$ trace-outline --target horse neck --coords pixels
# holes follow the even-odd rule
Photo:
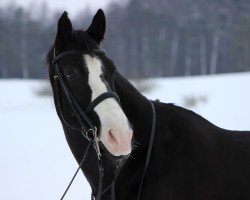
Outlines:
[[[123,109],[124,112],[132,125],[134,133],[134,137],[136,142],[142,143],[148,142],[152,120],[152,112],[149,100],[145,97],[126,79],[120,74],[117,71],[115,75],[115,79],[114,83],[116,91],[120,99],[121,105]]]
[[[152,109],[149,100],[145,97],[126,79],[117,72],[115,75],[115,81],[114,83],[116,91],[120,99],[121,104],[122,108],[133,128],[134,136],[134,140],[133,144],[135,145],[133,150],[131,154],[132,159],[127,160],[123,169],[116,183],[116,195],[117,199],[124,199],[124,194],[128,191],[139,191],[139,185],[138,183],[142,180],[140,174],[142,174],[144,169],[148,146],[150,138],[152,125]],[[137,192],[128,194],[130,200],[137,198]],[[128,174],[131,176],[128,181]],[[108,197],[103,199],[110,199]]]

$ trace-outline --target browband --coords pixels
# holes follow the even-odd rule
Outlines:
[[[84,54],[84,51],[82,50],[73,50],[61,53],[59,55],[55,56],[55,48],[54,50],[54,57],[52,61],[52,64],[55,64],[60,59],[66,55],[80,54]],[[93,54],[99,54],[97,53],[105,54],[105,50],[101,49],[94,49],[93,52]]]

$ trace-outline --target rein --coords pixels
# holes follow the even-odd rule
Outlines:
[[[119,175],[122,167],[125,161],[124,160],[117,165],[114,173],[114,177],[111,183],[107,188],[103,190],[103,184],[104,170],[102,160],[102,155],[100,149],[99,143],[99,139],[97,135],[97,129],[94,125],[90,119],[87,114],[91,111],[100,103],[106,99],[111,98],[115,98],[120,104],[120,99],[116,93],[109,91],[104,93],[100,95],[89,104],[84,111],[70,90],[62,74],[59,69],[58,65],[58,61],[63,57],[69,55],[79,54],[83,54],[83,51],[76,50],[64,52],[56,56],[55,55],[55,49],[54,52],[54,57],[52,61],[55,71],[54,79],[55,89],[55,93],[56,109],[59,117],[62,123],[68,127],[73,130],[80,131],[85,138],[89,141],[89,143],[86,149],[83,157],[77,169],[65,191],[60,199],[63,200],[65,196],[69,189],[82,165],[86,159],[89,152],[90,147],[93,146],[96,151],[98,162],[99,179],[98,190],[96,198],[94,196],[92,190],[91,200],[101,200],[101,196],[107,191],[111,188],[111,200],[115,200],[115,182]],[[150,138],[145,165],[141,180],[137,199],[139,200],[141,195],[142,187],[144,179],[149,163],[151,155],[154,138],[155,129],[156,121],[156,117],[155,108],[153,102],[150,102],[151,107],[153,116],[152,121],[152,125]],[[59,92],[60,87],[64,94],[71,108],[81,127],[82,128],[77,128],[69,124],[65,119],[62,110]],[[94,55],[100,53],[104,53],[106,52],[100,49],[95,49],[93,52]]]

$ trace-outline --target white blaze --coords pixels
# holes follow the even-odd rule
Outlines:
[[[131,145],[132,131],[129,125],[127,118],[122,110],[120,106],[115,99],[111,98],[107,98],[97,105],[94,109],[98,116],[101,122],[100,139],[105,146],[112,154],[116,156],[129,154],[131,151]],[[89,56],[85,54],[84,57],[87,69],[88,69],[89,75],[88,79],[88,83],[92,91],[92,95],[91,100],[92,101],[100,95],[108,91],[107,87],[103,81],[102,82],[101,76],[103,73],[102,68],[102,64],[98,58]]]

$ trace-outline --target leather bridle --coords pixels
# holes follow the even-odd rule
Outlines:
[[[99,139],[97,135],[97,128],[88,116],[89,112],[90,112],[100,103],[106,99],[111,98],[115,98],[119,104],[120,100],[116,93],[111,91],[106,92],[100,95],[89,104],[85,110],[83,110],[68,86],[66,82],[64,77],[60,71],[58,66],[58,62],[61,58],[69,55],[73,55],[78,54],[83,55],[84,52],[79,50],[74,50],[61,53],[56,56],[54,51],[54,56],[52,62],[54,69],[54,77],[53,75],[55,94],[54,93],[55,100],[55,104],[58,115],[60,119],[63,124],[71,129],[76,131],[80,131],[84,137],[89,141],[89,143],[86,148],[84,155],[80,163],[78,168],[65,191],[60,200],[64,198],[73,181],[85,160],[88,154],[91,145],[93,145],[97,155],[98,160],[99,180],[98,190],[96,198],[94,196],[92,190],[91,200],[101,200],[101,196],[107,191],[111,188],[111,200],[115,200],[115,182],[118,177],[122,167],[125,161],[125,159],[118,163],[115,170],[113,179],[110,185],[103,190],[103,181],[104,171],[102,159],[102,154],[100,150]],[[138,196],[138,200],[140,199],[143,181],[147,170],[151,154],[154,138],[156,119],[155,108],[153,102],[150,102],[152,109],[153,116],[152,123],[151,134],[147,154],[146,161],[140,184]],[[77,128],[72,125],[68,123],[64,117],[61,106],[60,95],[60,87],[70,106],[70,108],[79,122],[80,128]],[[95,55],[99,53],[105,54],[105,51],[101,49],[94,49],[92,54]]]
[[[80,131],[84,133],[84,137],[90,140],[88,133],[91,132],[91,133],[95,132],[96,127],[94,125],[88,116],[88,112],[89,113],[100,103],[104,100],[108,98],[114,98],[119,102],[121,101],[120,100],[118,96],[115,92],[109,91],[105,92],[100,95],[89,104],[85,110],[83,110],[73,94],[72,93],[67,84],[62,74],[59,69],[58,65],[58,61],[63,57],[70,55],[79,54],[83,54],[83,51],[75,50],[71,51],[67,51],[62,53],[57,56],[56,57],[54,52],[54,60],[53,58],[52,63],[54,66],[54,81],[55,85],[56,95],[55,95],[57,100],[56,103],[57,109],[60,118],[65,125],[74,130],[76,130]],[[68,123],[66,121],[64,117],[61,109],[61,105],[59,95],[59,84],[69,104],[71,109],[76,117],[81,127],[80,129],[74,127]],[[97,50],[94,50],[93,54],[99,53],[102,51],[99,49],[95,49]]]
[[[98,159],[99,177],[99,181],[98,192],[96,200],[100,200],[102,194],[108,190],[115,181],[119,174],[121,166],[122,166],[122,162],[117,166],[114,178],[110,186],[103,191],[102,190],[104,171],[102,161],[102,155],[100,149],[99,143],[99,139],[97,135],[97,128],[88,116],[88,112],[89,113],[100,103],[106,99],[111,98],[116,99],[118,103],[120,100],[118,96],[115,92],[109,91],[104,93],[100,95],[89,104],[85,110],[83,110],[68,86],[62,74],[59,69],[58,62],[61,58],[69,55],[73,55],[78,54],[83,55],[83,51],[75,50],[71,51],[64,52],[56,56],[54,50],[54,57],[52,61],[54,68],[54,76],[53,76],[55,88],[56,110],[57,108],[58,115],[62,123],[71,129],[74,130],[80,131],[85,138],[89,141],[89,145],[87,147],[82,160],[77,171],[78,172],[86,157],[90,148],[91,144],[93,145],[96,151]],[[69,104],[72,111],[77,119],[78,123],[80,124],[80,128],[77,128],[69,124],[64,117],[61,106],[60,95],[59,97],[60,87]],[[95,49],[93,52],[94,55],[98,53],[106,53],[100,49]],[[63,199],[72,182],[71,182],[61,199]]]

